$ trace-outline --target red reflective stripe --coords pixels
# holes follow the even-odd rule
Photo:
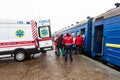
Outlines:
[[[34,40],[37,38],[37,34],[36,29],[37,31],[36,27],[37,28],[36,24],[34,20],[31,20],[32,33],[32,36]]]
[[[0,48],[7,48],[14,47],[27,46],[34,46],[36,44],[24,44],[20,45],[10,45],[4,46],[0,46]]]
[[[52,38],[40,38],[42,39],[37,39],[40,41],[52,40]]]
[[[35,45],[35,41],[21,41],[19,42],[0,42],[0,48],[15,47],[24,46],[29,46],[33,45],[31,46]]]

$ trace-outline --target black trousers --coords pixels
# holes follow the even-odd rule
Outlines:
[[[69,54],[71,63],[73,61],[72,54],[72,45],[65,45],[65,57],[64,55],[65,59],[65,63],[67,60],[67,55],[69,50],[71,52],[69,53],[70,55]]]
[[[76,53],[81,54],[82,52],[82,46],[80,45],[76,45],[76,48],[75,53],[78,54]]]

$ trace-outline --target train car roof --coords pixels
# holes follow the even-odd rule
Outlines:
[[[71,26],[60,29],[62,30],[57,31],[58,33],[64,31],[74,28],[78,26],[86,24],[88,21],[89,20],[85,20],[81,21],[78,23],[70,27]]]
[[[118,7],[113,9],[112,9],[106,12],[99,15],[94,18],[93,22],[95,22],[109,18],[119,15],[120,15],[120,7]]]
[[[89,20],[84,20],[80,22],[79,23],[74,25],[74,27],[75,27],[86,24],[88,21]],[[71,28],[72,28],[72,27],[71,26]]]

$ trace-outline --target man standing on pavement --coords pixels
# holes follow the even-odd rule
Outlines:
[[[57,53],[59,57],[62,52],[63,57],[64,55],[64,44],[62,42],[63,38],[63,34],[62,33],[58,39],[58,52]]]
[[[64,38],[63,37],[63,42],[65,45],[65,62],[67,62],[67,56],[69,50],[70,52],[70,56],[69,54],[70,58],[70,62],[74,61],[73,60],[72,55],[72,49],[73,39],[68,32]]]
[[[78,51],[80,55],[82,51],[83,41],[83,37],[82,37],[79,35],[78,35],[75,40],[76,48],[75,52],[77,55],[77,51]]]
[[[58,47],[58,40],[59,36],[58,33],[55,37],[54,42],[55,48],[55,52],[57,55]]]

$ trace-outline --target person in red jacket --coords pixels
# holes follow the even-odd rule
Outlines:
[[[59,36],[58,33],[55,37],[54,41],[55,49],[55,53],[57,53],[58,49],[58,40]]]
[[[79,35],[78,35],[75,40],[76,48],[75,52],[77,55],[77,51],[78,51],[80,55],[82,51],[83,41],[83,37]]]
[[[66,63],[67,61],[67,56],[69,50],[70,52],[70,62],[74,61],[73,60],[72,55],[72,49],[73,39],[68,32],[64,38],[63,37],[62,43],[64,43],[65,51],[65,56],[64,54],[65,60]]]

